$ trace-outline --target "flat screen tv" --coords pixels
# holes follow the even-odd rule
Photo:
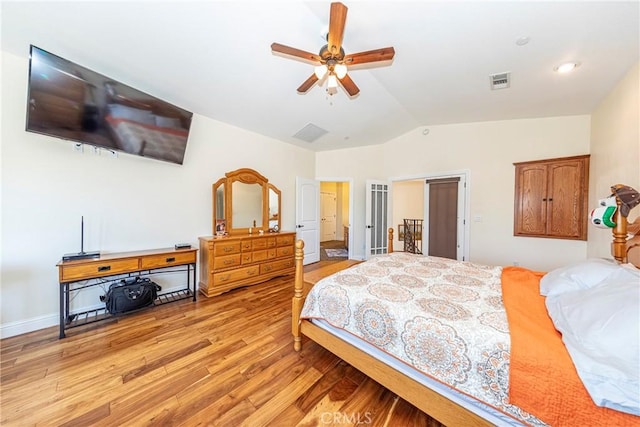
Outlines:
[[[34,46],[30,47],[29,83],[26,130],[94,146],[108,150],[123,152],[178,164],[183,163],[192,117],[192,113]]]

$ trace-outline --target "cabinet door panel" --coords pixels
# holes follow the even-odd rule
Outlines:
[[[549,214],[547,232],[548,236],[563,237],[570,237],[579,238],[581,235],[583,221],[582,214],[582,205],[583,195],[577,189],[581,188],[583,173],[583,163],[573,161],[549,165],[549,189],[548,194],[549,202]]]
[[[529,165],[516,168],[516,175],[518,179],[516,183],[515,230],[515,235],[544,235],[546,231],[546,227],[547,205],[546,201],[547,185],[547,168],[543,165]]]

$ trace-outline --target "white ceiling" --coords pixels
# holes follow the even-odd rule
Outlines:
[[[27,58],[30,43],[198,114],[305,148],[318,151],[382,143],[418,127],[455,123],[582,114],[589,114],[625,73],[640,59],[640,1],[567,2],[345,1],[348,13],[343,45],[347,54],[389,46],[395,47],[396,55],[391,65],[350,71],[350,75],[362,92],[352,99],[341,89],[330,97],[323,87],[314,87],[306,94],[300,95],[295,90],[313,71],[312,65],[271,54],[270,43],[276,42],[318,54],[327,30],[330,2],[258,1],[20,2],[2,1],[2,50]],[[329,132],[312,143],[301,141],[292,136],[310,122]],[[489,90],[489,74],[511,71],[511,88],[497,91]],[[554,72],[553,67],[567,60],[580,60],[581,66],[567,76]],[[529,37],[531,42],[521,47],[515,43],[519,37]]]

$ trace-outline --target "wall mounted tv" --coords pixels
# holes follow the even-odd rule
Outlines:
[[[179,164],[183,162],[192,117],[192,113],[36,47],[31,45],[30,52],[29,83],[26,130],[107,149]]]

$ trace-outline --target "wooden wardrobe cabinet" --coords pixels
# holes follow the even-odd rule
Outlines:
[[[583,240],[587,240],[588,204],[589,155],[515,163],[514,236],[524,236]]]
[[[199,288],[202,293],[208,297],[219,295],[227,291],[243,286],[255,285],[276,277],[295,273],[294,252],[295,232],[281,232],[260,234],[259,233],[234,235],[218,237],[210,236],[200,238],[200,275]]]

